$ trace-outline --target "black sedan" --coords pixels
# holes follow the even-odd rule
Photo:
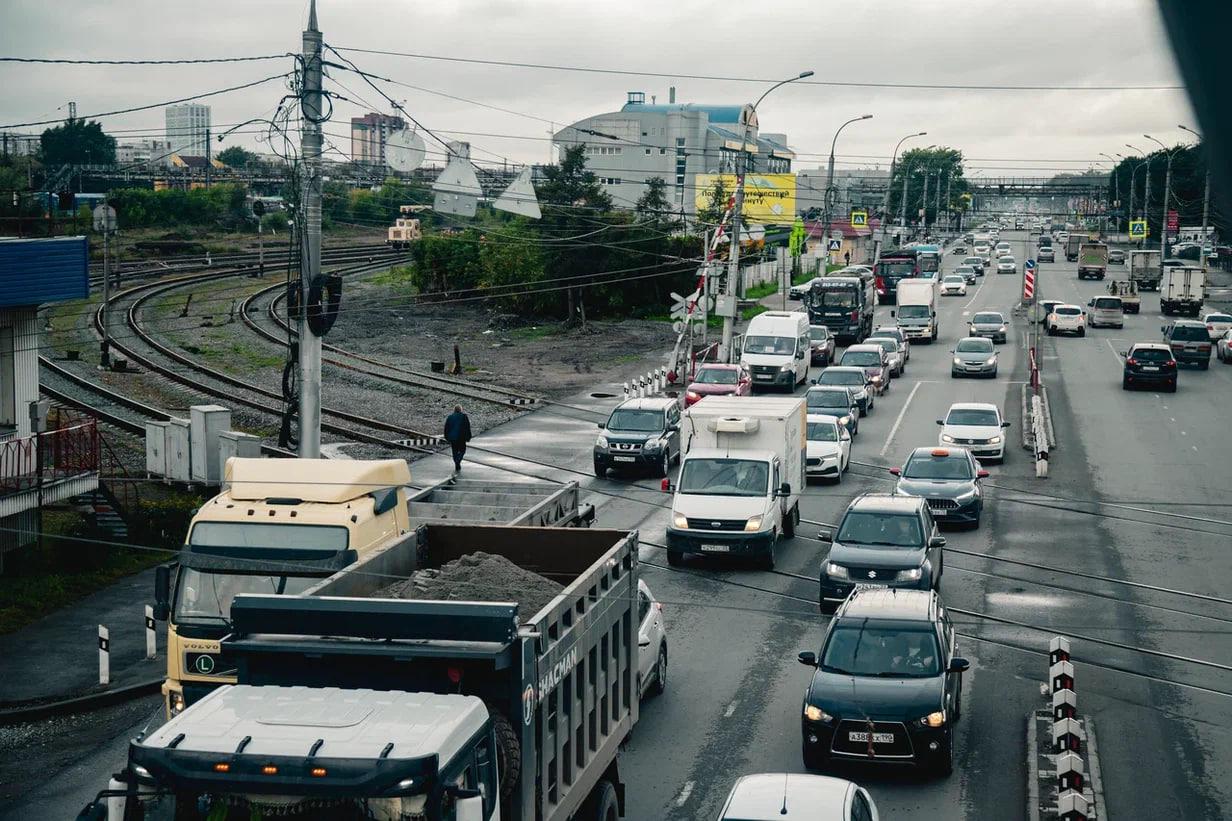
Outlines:
[[[859,406],[850,389],[840,386],[811,386],[805,394],[808,414],[832,415],[838,419],[839,423],[845,426],[853,438],[859,434]]]
[[[822,769],[832,761],[916,765],[945,777],[953,771],[953,728],[961,715],[962,673],[969,669],[969,662],[958,655],[954,628],[937,592],[862,587],[853,592],[828,625],[820,653],[800,652],[799,661],[814,670],[804,698],[802,714],[802,755],[805,768]]]
[[[921,447],[914,450],[901,468],[891,468],[889,472],[900,477],[895,492],[899,495],[924,497],[932,514],[938,523],[966,523],[978,528],[983,510],[982,490],[980,480],[989,476],[989,472],[983,469],[967,449],[955,447]]]

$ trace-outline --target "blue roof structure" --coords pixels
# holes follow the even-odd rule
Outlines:
[[[0,307],[36,305],[85,298],[89,295],[88,272],[88,242],[85,236],[26,239],[0,238]]]
[[[627,103],[621,108],[621,112],[631,112],[670,113],[680,111],[690,111],[707,113],[710,123],[725,123],[736,124],[740,123],[740,117],[745,105],[713,105],[686,103],[680,104],[659,104]]]

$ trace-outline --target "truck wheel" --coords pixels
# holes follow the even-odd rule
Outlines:
[[[520,742],[511,722],[503,713],[489,705],[489,712],[493,721],[493,728],[497,744],[497,761],[499,792],[502,799],[508,799],[519,781],[522,764]]]
[[[588,821],[619,821],[619,808],[615,789],[609,781],[602,780],[597,785],[586,803],[584,811],[579,817]]]
[[[783,530],[784,536],[790,538],[795,535],[796,527],[799,517],[799,509],[797,503],[788,514],[783,523]]]
[[[777,534],[771,536],[771,540],[766,554],[760,558],[760,562],[761,568],[770,571],[775,570],[776,560]]]

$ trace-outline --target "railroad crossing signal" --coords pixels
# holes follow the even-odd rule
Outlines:
[[[867,211],[859,210],[853,210],[850,214],[850,224],[853,228],[862,227],[866,227],[868,216]]]
[[[1129,237],[1132,239],[1145,239],[1148,235],[1147,220],[1131,220],[1129,223]]]
[[[695,291],[686,297],[673,292],[669,295],[673,298],[673,304],[670,311],[670,315],[673,320],[682,321],[687,319],[694,320],[700,319],[701,313],[698,309],[700,291]]]

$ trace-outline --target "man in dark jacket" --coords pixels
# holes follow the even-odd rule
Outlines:
[[[468,416],[463,412],[460,405],[455,405],[454,412],[449,415],[445,421],[444,428],[444,438],[450,443],[456,472],[460,470],[467,443],[472,437],[472,433]]]

